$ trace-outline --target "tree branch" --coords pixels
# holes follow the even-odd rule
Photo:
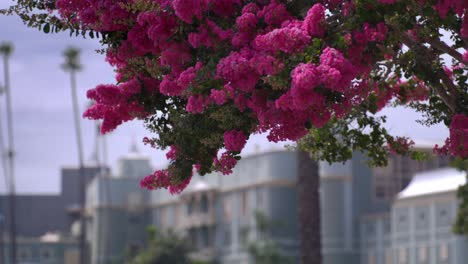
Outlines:
[[[438,39],[434,38],[429,38],[425,40],[433,47],[444,52],[454,58],[460,62],[463,62],[463,56],[457,51],[443,42]]]
[[[446,106],[449,108],[452,113],[456,113],[456,100],[458,93],[457,89],[450,78],[443,71],[439,69],[435,73],[442,82],[447,89],[447,90],[443,89],[440,83],[433,83],[437,93]],[[429,49],[415,40],[405,32],[401,32],[396,26],[391,25],[393,30],[395,31],[400,38],[401,42],[410,48],[410,49],[423,51],[426,56],[419,56],[420,59],[424,61],[428,61],[426,67],[432,63],[427,60],[431,58]],[[448,89],[450,93],[446,93]]]

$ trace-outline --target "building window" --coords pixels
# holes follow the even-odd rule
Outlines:
[[[246,226],[239,228],[239,239],[242,244],[246,244],[248,240],[249,228]]]
[[[420,213],[419,215],[419,219],[421,222],[425,222],[426,216],[425,218],[425,213]]]
[[[19,261],[29,261],[32,257],[32,253],[30,249],[23,248],[18,250],[17,257]]]
[[[408,229],[409,228],[408,223],[408,218],[405,212],[398,212],[395,220],[396,224],[395,225],[396,231],[397,229],[400,233],[401,232]]]
[[[190,215],[194,213],[195,211],[195,200],[193,197],[191,198],[190,199],[187,206],[187,214]]]
[[[443,209],[443,210],[440,211],[440,217],[443,218],[447,217],[447,211]]]
[[[53,252],[51,248],[42,248],[40,251],[40,259],[43,260],[49,260],[53,258]]]
[[[208,213],[209,209],[209,205],[208,198],[206,194],[203,194],[201,198],[201,211],[204,213]]]
[[[384,224],[384,230],[385,234],[387,234],[391,233],[391,226],[389,221],[385,221]]]
[[[142,205],[143,201],[142,193],[138,192],[132,192],[128,194],[127,198],[127,202],[129,207],[137,207]]]
[[[368,223],[366,229],[367,229],[367,233],[369,236],[374,234],[374,227],[373,223]]]
[[[178,226],[181,219],[180,214],[181,216],[181,210],[182,210],[180,205],[178,204],[176,204],[174,209],[175,211],[175,216],[174,223],[172,223],[176,226]]]
[[[230,220],[232,211],[231,208],[231,202],[229,198],[229,195],[228,195],[224,197],[223,202],[223,207],[224,219],[226,220]]]
[[[135,257],[141,250],[143,248],[141,244],[138,242],[133,241],[126,245],[126,250],[129,256]]]
[[[256,208],[260,208],[260,209],[262,208],[263,198],[262,194],[262,190],[261,188],[257,188],[256,191]],[[321,198],[320,200],[322,200]]]
[[[160,224],[163,228],[166,224],[166,213],[167,215],[166,209],[165,207],[161,207],[159,210],[159,216]]]
[[[140,219],[139,215],[130,214],[129,219],[128,217],[128,222],[131,224],[135,225],[140,224]]]
[[[231,227],[229,225],[224,228],[226,228],[224,234],[224,244],[227,248],[228,247],[231,245],[231,233],[229,228]]]
[[[247,215],[248,211],[248,200],[247,191],[243,191],[241,195],[243,196],[241,196],[242,202],[241,200],[242,205],[241,203],[242,209],[241,207],[242,211],[242,215],[245,216]]]
[[[400,248],[399,252],[398,261],[399,264],[406,264],[407,262],[407,250],[404,248]]]
[[[421,263],[425,263],[427,260],[428,255],[427,252],[427,247],[425,246],[423,246],[418,249],[418,262]]]
[[[202,247],[207,247],[211,246],[210,239],[210,235],[209,228],[207,226],[203,226],[201,229]]]
[[[441,211],[440,209],[439,216],[439,222],[441,225],[445,225],[445,226],[450,224],[449,217],[447,210],[443,209]]]
[[[448,245],[447,243],[442,243],[444,244],[440,244],[439,249],[439,257],[440,261],[446,262],[448,260],[449,256],[449,252]]]
[[[375,189],[375,194],[377,198],[381,198],[382,199],[386,198],[386,194],[385,189],[383,186],[376,186]]]
[[[388,264],[393,264],[392,251],[390,250],[386,250],[385,253],[385,262],[383,263]]]
[[[371,198],[378,200],[388,200],[392,199],[395,192],[395,185],[399,183],[392,180],[395,175],[393,172],[395,167],[395,162],[391,156],[388,160],[388,166],[384,167],[373,168],[373,179],[372,183],[373,197]]]
[[[369,253],[368,256],[368,264],[373,264],[377,263],[375,261],[375,257],[374,253]]]
[[[188,231],[188,235],[191,246],[191,249],[197,249],[197,240],[196,229],[194,228],[190,228]]]
[[[402,224],[406,222],[406,216],[404,215],[400,215],[399,218],[398,222],[400,223],[398,224]]]

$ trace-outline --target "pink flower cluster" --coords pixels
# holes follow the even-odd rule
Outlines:
[[[444,146],[440,147],[436,145],[434,149],[435,152],[443,154],[450,155],[464,159],[468,158],[468,117],[462,113],[454,115],[450,124],[450,137],[446,139]]]
[[[131,97],[141,92],[142,86],[151,93],[157,91],[159,84],[155,79],[146,78],[141,82],[135,79],[133,79],[119,85],[99,85],[95,88],[88,91],[87,96],[89,99],[94,100],[94,104],[86,110],[83,116],[90,119],[104,119],[100,130],[103,134],[111,131],[124,122],[132,120],[136,118],[142,118],[148,115],[144,108],[135,101],[131,100]]]
[[[307,131],[304,127],[305,123],[310,122],[317,127],[322,127],[332,117],[333,111],[337,115],[342,116],[350,108],[351,104],[345,105],[353,102],[352,98],[358,90],[353,88],[352,80],[356,77],[357,73],[349,60],[347,60],[341,52],[332,48],[325,48],[322,52],[319,65],[300,63],[291,73],[291,89],[274,102],[277,110],[281,110],[284,113],[276,113],[272,116],[268,115],[267,118],[260,118],[260,121],[275,120],[276,124],[271,128],[268,123],[267,128],[275,132],[274,141],[283,140],[296,140],[304,135]],[[326,97],[323,93],[325,89],[343,94],[342,100],[333,102],[327,101]],[[294,121],[287,117],[291,114],[295,116]],[[279,130],[291,130],[288,132]],[[278,116],[282,119],[277,120]],[[272,114],[272,112],[266,112]]]
[[[310,36],[315,37],[323,37],[325,34],[326,23],[325,18],[325,8],[323,5],[319,4],[315,4],[308,12],[303,24],[302,23],[302,28],[308,32]]]
[[[166,154],[166,158],[170,160],[175,160],[177,159],[178,147],[174,145],[172,145],[169,150]]]
[[[154,0],[147,10],[140,11],[139,1],[107,0],[56,0],[56,6],[62,16],[87,29],[124,36],[107,48],[106,60],[117,69],[119,85],[100,85],[88,92],[88,97],[96,102],[83,115],[92,119],[103,119],[102,133],[111,131],[123,122],[156,114],[160,106],[141,99],[161,98],[163,102],[178,102],[177,109],[187,115],[211,114],[214,109],[232,109],[255,121],[244,127],[223,128],[223,143],[219,143],[219,150],[224,146],[227,151],[218,158],[211,153],[207,164],[214,158],[212,166],[224,174],[230,173],[237,162],[235,154],[242,151],[250,134],[266,132],[270,141],[297,140],[306,135],[310,126],[322,127],[332,119],[345,117],[354,106],[360,105],[371,96],[375,96],[378,111],[396,97],[404,102],[427,99],[428,89],[423,82],[399,82],[395,85],[375,83],[369,76],[375,62],[383,59],[379,51],[386,55],[385,59],[392,59],[392,52],[384,48],[390,32],[384,22],[367,23],[357,22],[354,28],[340,29],[338,33],[333,31],[334,23],[329,23],[331,13],[338,9],[346,17],[354,11],[355,1],[335,0],[318,1],[303,15],[293,15],[285,4],[289,1],[271,0],[253,1],[231,0]],[[180,192],[190,182],[190,177],[176,177],[167,170],[157,172],[144,178],[140,184],[146,189],[165,188],[174,193]],[[443,18],[452,10],[462,19],[462,36],[468,36],[467,2],[463,0],[438,0],[435,8]],[[465,146],[459,117],[454,117],[450,145]],[[185,145],[173,145],[166,156],[173,162],[180,161]],[[396,0],[377,0],[382,4],[394,4]],[[394,143],[404,147],[410,144],[399,139]],[[334,45],[335,39],[340,39],[340,45]],[[153,145],[157,142],[148,139],[147,143]],[[380,8],[391,8],[377,3]],[[468,51],[463,58],[468,61]]]
[[[145,177],[140,181],[140,187],[143,188],[150,190],[158,189],[163,188],[168,188],[171,184],[170,178],[167,170],[160,170],[156,171],[152,174]]]
[[[396,137],[390,142],[388,142],[387,147],[390,153],[394,154],[405,155],[414,144],[415,144],[414,141],[406,137]]]
[[[227,150],[231,152],[239,152],[243,149],[245,145],[247,140],[247,136],[241,131],[236,130],[232,130],[230,131],[226,131],[224,134],[224,144]]]
[[[377,1],[383,4],[393,4],[398,0],[379,0]]]
[[[281,51],[287,53],[293,53],[300,52],[310,41],[313,37],[324,37],[326,27],[325,16],[325,7],[321,4],[316,4],[308,11],[307,15],[303,21],[297,20],[293,20],[281,5],[275,3],[270,5],[274,5],[274,9],[280,14],[270,13],[269,17],[276,18],[267,20],[265,16],[265,21],[270,25],[281,25],[281,27],[272,30],[265,34],[261,35],[259,34],[255,39],[255,45],[258,49],[271,52]],[[264,13],[269,10],[268,6],[259,13]]]
[[[462,38],[468,38],[468,1],[464,0],[438,0],[435,6],[434,7],[435,10],[437,10],[441,18],[445,18],[450,11],[452,11],[456,14],[463,19],[462,26],[460,32],[462,34],[460,34]]]
[[[281,51],[287,53],[293,53],[301,51],[310,41],[310,37],[307,32],[300,28],[295,26],[290,26],[277,29],[263,35],[257,36],[255,40],[255,44],[258,49],[264,50],[270,52],[274,52]]]
[[[458,15],[461,17],[465,11],[468,7],[468,3],[466,1],[462,0],[438,0],[436,5],[434,7],[439,13],[439,14],[442,18],[446,17],[448,12],[452,10],[453,11]]]
[[[463,158],[468,158],[468,117],[462,114],[458,114],[453,116],[452,121],[450,125],[450,150],[454,156],[457,156]]]
[[[183,191],[191,181],[191,176],[179,182],[173,182],[167,170],[158,170],[152,174],[145,177],[140,181],[140,187],[149,190],[168,189],[171,194],[177,194]]]
[[[393,92],[398,99],[403,103],[406,103],[416,101],[426,101],[429,97],[429,89],[424,83],[424,82],[415,77],[413,77],[410,82],[406,81],[398,81],[393,88]]]
[[[108,0],[104,1],[100,0],[72,1],[68,0],[55,0],[55,5],[62,17],[71,18],[71,23],[79,23],[84,27],[88,27],[98,31],[123,31],[128,30],[125,21],[133,17],[132,13],[128,12],[122,5],[126,1],[112,1]]]
[[[284,4],[277,0],[273,0],[261,10],[257,13],[257,16],[261,18],[265,21],[265,23],[271,27],[274,27],[279,26],[285,21],[293,19],[291,15],[287,10],[286,6]]]
[[[202,95],[193,95],[189,97],[186,107],[186,111],[192,113],[196,114],[197,113],[201,113],[205,110],[204,109],[211,101],[209,97],[205,97]]]
[[[232,169],[234,168],[237,163],[237,160],[228,153],[226,151],[225,154],[224,152],[218,160],[217,156],[214,160],[214,166],[216,170],[220,172],[224,175],[227,175],[232,173]]]
[[[233,52],[226,57],[220,60],[217,66],[217,77],[222,79],[229,83],[233,87],[240,90],[245,92],[249,92],[253,90],[255,86],[259,79],[259,76],[253,68],[250,62],[253,57],[253,51],[248,49],[244,49],[238,52]]]
[[[189,1],[185,0],[175,0],[171,2],[176,15],[185,23],[192,24],[195,18],[200,21],[203,19],[205,12],[212,11],[216,14],[222,16],[232,16],[236,10],[236,6],[240,6],[241,2],[240,0],[193,0]]]

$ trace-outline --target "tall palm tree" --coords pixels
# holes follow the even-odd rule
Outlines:
[[[86,181],[84,172],[83,149],[81,132],[80,121],[80,112],[78,104],[76,81],[76,73],[81,70],[82,67],[79,61],[80,50],[76,48],[70,47],[65,50],[63,54],[65,58],[65,63],[61,66],[64,70],[70,73],[70,82],[75,126],[79,166],[79,191],[80,213],[80,236],[79,240],[80,258],[79,263],[84,264],[88,263],[87,258],[86,235],[85,203],[85,189]]]
[[[12,108],[9,75],[9,59],[13,51],[13,45],[9,43],[2,43],[0,46],[0,53],[3,57],[4,75],[4,91],[6,95],[7,119],[8,145],[9,144],[6,154],[7,154],[8,164],[3,160],[3,164],[5,176],[9,178],[9,186],[10,232],[10,262],[13,264],[17,263],[16,253],[17,249],[16,240],[16,205],[14,163],[14,142]],[[3,135],[1,134],[0,138],[2,150],[3,152]],[[4,158],[2,152],[2,158]]]

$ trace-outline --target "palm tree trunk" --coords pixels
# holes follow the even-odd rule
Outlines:
[[[318,169],[318,163],[312,160],[307,153],[301,151],[298,155],[298,177],[297,181],[298,197],[299,228],[300,250],[300,263],[305,264],[322,264],[321,243],[320,205],[319,194],[319,185],[320,185]]]

